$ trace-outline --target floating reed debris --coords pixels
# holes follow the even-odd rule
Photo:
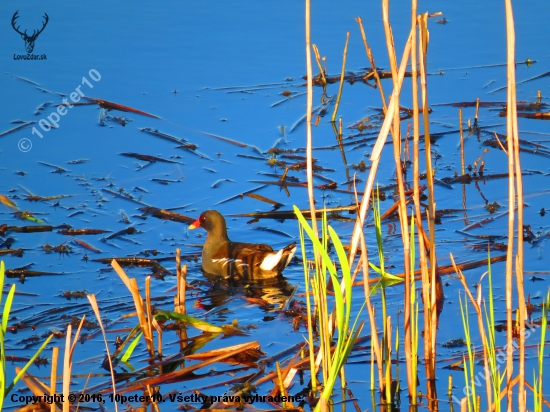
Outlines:
[[[63,168],[63,167],[48,163],[46,162],[40,161],[38,163],[55,169],[50,173],[66,173],[71,171]]]
[[[193,218],[174,212],[169,211],[165,209],[160,209],[155,207],[149,206],[138,209],[145,215],[150,215],[159,219],[165,220],[169,220],[178,222],[183,223],[191,223],[195,221]]]
[[[179,164],[183,164],[185,163],[169,159],[164,159],[157,156],[128,152],[124,152],[122,153],[118,153],[123,156],[135,158],[139,160],[145,161],[149,163],[161,162]],[[146,166],[141,166],[138,170],[144,167]]]
[[[88,97],[83,97],[91,102],[96,103],[100,107],[107,110],[116,110],[125,112],[129,112],[153,118],[160,119],[160,117],[134,108],[122,105],[112,102],[106,100]],[[73,104],[78,106],[78,103]]]
[[[119,193],[112,190],[106,188],[102,188],[101,190],[114,196],[123,199],[128,200],[135,203],[149,207],[146,203],[134,198],[132,195],[127,192]]]
[[[216,205],[217,205],[228,202],[235,199],[240,198],[242,199],[244,195],[246,195],[264,188],[268,185],[264,184],[260,186],[258,186],[249,190],[235,195],[220,201],[215,204]]]
[[[343,77],[344,81],[346,81],[351,84],[358,82],[368,84],[368,79],[374,76],[371,69],[368,69],[359,73],[350,72],[348,71]],[[342,72],[334,75],[325,75],[326,84],[333,84],[339,82],[342,77]],[[384,71],[377,68],[377,73],[380,79],[389,79],[393,77],[391,71]],[[323,81],[320,77],[315,77],[312,83],[316,86],[324,86]],[[404,72],[404,76],[411,77],[411,72]],[[304,76],[305,79],[308,76]]]
[[[257,200],[268,203],[274,206],[275,211],[276,210],[284,206],[283,204],[273,200],[257,194],[249,193],[247,193],[243,195],[254,199]]]
[[[73,239],[73,243],[74,243],[92,252],[97,253],[101,253],[101,250],[98,249],[87,243],[82,240],[78,239]]]
[[[253,217],[257,219],[266,218],[279,220],[296,219],[294,211],[287,211],[256,212],[251,213],[231,214],[228,216],[243,217]],[[345,207],[326,208],[315,210],[316,217],[322,217],[324,212],[332,218],[346,220],[352,220],[352,218],[345,218],[340,215],[339,212],[350,212],[354,213],[357,209],[356,206],[343,206]],[[305,219],[310,219],[311,214],[311,210],[300,210]]]
[[[252,148],[260,154],[262,154],[261,150],[255,146],[247,144],[228,138],[214,134],[205,132],[200,132],[200,133],[210,137],[212,137],[223,141],[240,147],[245,148],[249,147]]]
[[[175,143],[181,144],[185,144],[188,140],[181,138],[165,133],[162,132],[157,129],[153,129],[149,127],[145,127],[145,128],[138,129],[142,132],[153,135],[172,142]]]
[[[91,235],[95,235],[112,232],[110,230],[94,229],[66,229],[62,230],[59,230],[56,232],[62,235],[72,236]]]
[[[23,123],[16,126],[10,129],[0,133],[0,137],[10,134],[16,131],[27,127],[32,124],[37,123],[34,121],[30,121]]]

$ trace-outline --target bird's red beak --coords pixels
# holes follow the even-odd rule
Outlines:
[[[200,219],[198,219],[195,221],[190,225],[189,225],[188,229],[192,230],[200,227]]]

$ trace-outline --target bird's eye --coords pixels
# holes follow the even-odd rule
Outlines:
[[[206,218],[203,214],[200,218],[200,219],[203,223],[206,219]]]

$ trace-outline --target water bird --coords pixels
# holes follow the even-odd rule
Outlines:
[[[272,247],[264,244],[256,244],[231,241],[228,236],[225,218],[215,210],[207,210],[201,214],[199,218],[189,226],[189,229],[195,229],[200,227],[206,230],[207,234],[202,253],[202,268],[204,272],[229,279],[269,279],[277,277],[288,266],[296,251],[297,247],[295,242],[288,245],[278,251],[274,251]]]

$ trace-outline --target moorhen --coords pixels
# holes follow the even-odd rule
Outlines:
[[[201,227],[207,231],[207,235],[202,252],[202,269],[206,273],[230,279],[269,279],[278,276],[290,262],[295,253],[297,248],[294,242],[276,252],[269,245],[234,242],[229,239],[227,233],[226,221],[220,213],[214,210],[207,210],[201,214],[199,218],[189,226],[189,230]]]

